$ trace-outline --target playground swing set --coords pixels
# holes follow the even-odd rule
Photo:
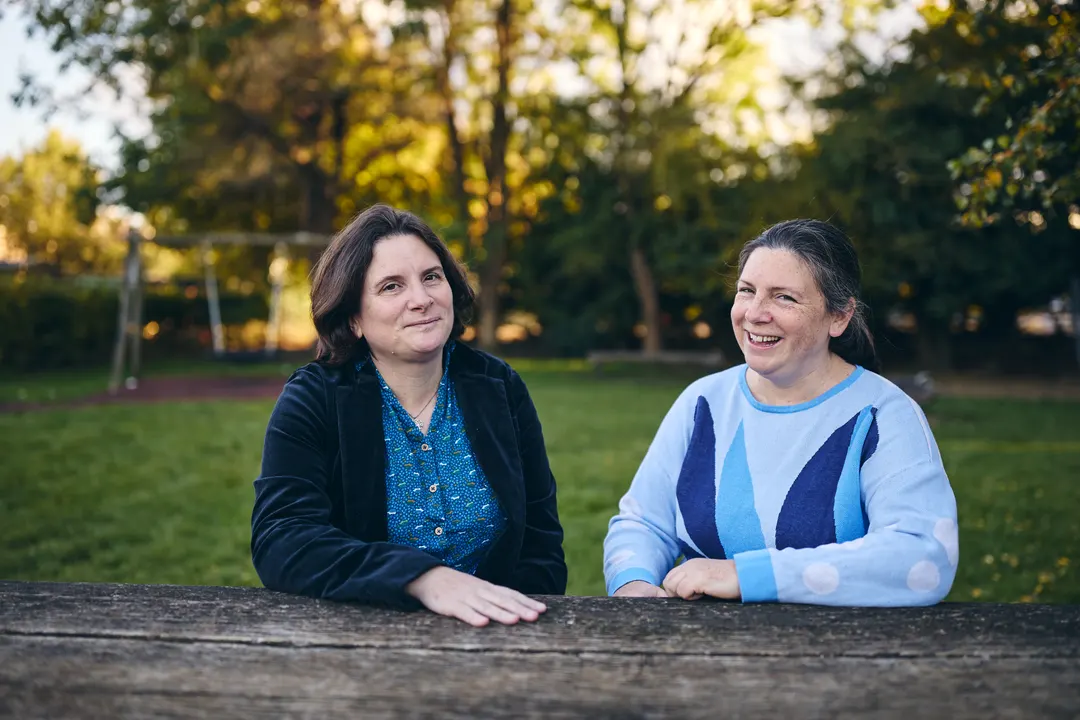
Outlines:
[[[253,359],[250,352],[228,353],[225,342],[225,332],[222,322],[214,255],[214,245],[272,246],[274,250],[268,270],[271,288],[266,338],[260,357],[271,358],[276,354],[280,336],[282,290],[292,247],[323,247],[330,241],[328,236],[306,232],[283,234],[253,233],[206,233],[186,235],[158,236],[149,241],[135,230],[128,234],[128,246],[119,296],[118,327],[108,389],[110,394],[118,394],[121,384],[129,390],[137,389],[140,370],[143,316],[143,270],[140,247],[146,243],[178,249],[200,247],[211,330],[213,358],[220,360]]]

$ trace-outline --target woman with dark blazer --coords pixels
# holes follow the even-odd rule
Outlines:
[[[537,414],[523,381],[505,362],[456,342],[475,298],[464,273],[438,235],[414,215],[379,204],[360,214],[334,238],[312,272],[312,314],[319,337],[316,361],[296,370],[283,389],[268,424],[252,519],[252,562],[267,588],[322,598],[368,602],[406,609],[424,608],[477,625],[535,620],[546,607],[525,594],[564,594],[567,576],[553,479]]]

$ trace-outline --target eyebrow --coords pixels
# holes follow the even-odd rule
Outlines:
[[[765,288],[764,289],[774,292],[781,292],[794,295],[802,295],[802,291],[792,288],[781,286],[775,286],[777,287]],[[737,283],[754,287],[753,283],[745,280],[739,279]]]
[[[388,275],[381,278],[374,282],[373,286],[378,287],[389,281],[403,281],[402,275],[394,275]],[[443,269],[441,265],[435,265],[420,272],[421,277],[433,271],[443,272]]]

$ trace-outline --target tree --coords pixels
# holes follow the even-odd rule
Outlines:
[[[606,229],[619,246],[612,251],[624,256],[637,298],[643,351],[652,354],[663,348],[663,289],[678,282],[679,252],[690,248],[683,243],[698,230],[729,233],[738,224],[716,212],[716,194],[736,182],[763,177],[770,172],[756,151],[768,144],[756,91],[763,85],[762,71],[770,63],[753,33],[775,18],[796,16],[816,24],[828,13],[846,30],[856,27],[855,10],[861,7],[869,18],[880,3],[859,1],[826,3],[747,0],[731,3],[691,0],[666,3],[647,0],[615,0],[606,3],[566,0],[560,14],[563,53],[576,63],[581,103],[588,117],[579,149],[606,172],[614,191],[609,207],[589,207],[587,215],[607,218]],[[714,240],[705,263],[713,267],[724,243]],[[702,255],[694,254],[687,261],[701,268]],[[660,212],[654,225],[647,216]]]
[[[786,3],[752,2],[729,5],[710,2],[656,3],[622,0],[605,4],[569,1],[564,14],[567,25],[588,28],[585,34],[568,35],[566,52],[578,65],[580,75],[587,83],[588,136],[580,150],[592,154],[593,161],[608,171],[614,192],[607,207],[588,209],[606,219],[607,231],[620,242],[637,297],[645,353],[656,353],[663,347],[660,290],[663,280],[656,275],[665,232],[648,222],[649,208],[666,211],[709,187],[709,172],[719,167],[721,156],[714,152],[698,156],[697,168],[678,167],[695,156],[687,148],[719,150],[720,144],[707,142],[702,125],[735,120],[738,109],[753,107],[753,61],[760,58],[748,37],[749,27],[764,17],[781,14]]]
[[[415,91],[416,73],[408,61],[408,49],[382,40],[363,18],[356,4],[329,0],[197,0],[180,5],[140,0],[120,4],[103,0],[31,0],[30,6],[37,28],[45,32],[65,61],[86,67],[96,81],[119,88],[126,73],[141,75],[154,110],[152,136],[126,143],[123,172],[115,183],[125,191],[125,201],[173,230],[216,228],[331,232],[344,215],[375,199],[394,201],[427,191],[436,178],[431,158],[438,150],[427,136],[425,120],[435,112],[429,97]],[[21,97],[29,101],[43,97],[29,77]],[[413,163],[396,163],[397,154],[412,154]]]
[[[110,234],[111,226],[106,218],[97,219],[99,179],[98,172],[76,142],[65,139],[53,130],[40,145],[19,157],[0,158],[0,221],[7,245],[24,253],[31,262],[54,265],[66,273],[73,273],[114,269],[123,253],[122,238]]]
[[[975,107],[976,114],[986,114],[990,108],[1006,108],[1006,116],[997,133],[971,148],[951,164],[955,175],[963,183],[956,196],[965,222],[978,227],[1001,220],[1000,212],[1016,206],[1033,205],[1052,213],[1080,199],[1080,77],[1080,11],[1074,2],[1045,1],[1026,5],[988,1],[965,13],[963,20],[976,36],[996,31],[1005,22],[1026,33],[1029,44],[1014,47],[998,58],[992,70],[982,69],[955,78],[956,83],[986,88]]]
[[[88,67],[100,81],[116,85],[125,68],[134,67],[144,74],[149,97],[157,104],[152,137],[126,143],[120,185],[126,201],[174,231],[218,228],[329,231],[359,207],[378,200],[419,209],[452,236],[467,231],[468,241],[455,244],[479,271],[480,343],[492,348],[499,317],[499,294],[513,228],[513,168],[509,166],[515,108],[510,88],[529,4],[520,0],[419,0],[406,4],[406,11],[334,0],[203,0],[178,6],[142,0],[122,5],[104,0],[32,0],[35,18],[68,60]],[[30,84],[23,98],[48,97]],[[451,82],[461,65],[467,69],[467,81]]]
[[[531,0],[407,0],[409,11],[397,31],[421,38],[427,47],[420,64],[428,69],[428,81],[440,99],[443,133],[445,139],[443,191],[457,218],[451,231],[463,241],[454,246],[477,273],[479,314],[478,337],[481,348],[495,349],[506,279],[514,244],[523,238],[529,214],[535,211],[534,190],[529,189],[530,163],[522,156],[520,131],[530,109],[549,94],[550,88],[537,88],[535,80],[545,74],[536,65],[547,35],[544,17]]]
[[[1031,42],[1000,58],[994,69],[956,78],[958,83],[972,82],[985,88],[974,110],[983,115],[991,107],[1007,107],[1007,117],[995,133],[950,162],[954,177],[959,183],[955,196],[964,223],[975,228],[1013,221],[1026,226],[1034,233],[1046,232],[1048,224],[1057,224],[1057,234],[1067,236],[1058,265],[1067,267],[1077,359],[1080,363],[1080,243],[1076,242],[1080,226],[1080,115],[1080,9],[1075,2],[1044,1],[1025,5],[987,2],[967,14],[973,32],[981,33],[1000,24],[1003,15],[1014,14],[1007,21],[1024,29],[1031,37]],[[1068,229],[1061,220],[1067,219]]]
[[[949,77],[968,76],[1027,45],[1031,35],[1000,16],[994,32],[972,33],[967,12],[926,8],[927,27],[908,38],[906,59],[875,65],[851,47],[845,47],[844,71],[829,80],[832,89],[816,101],[817,107],[830,112],[832,123],[799,158],[799,176],[771,192],[772,197],[788,200],[773,208],[782,216],[813,214],[843,225],[859,244],[867,289],[880,304],[913,312],[917,319],[920,362],[930,368],[950,367],[953,326],[974,306],[982,309],[982,321],[1001,333],[1015,332],[1015,312],[1028,303],[1044,301],[1059,287],[1060,275],[1054,265],[1061,251],[1060,237],[1048,232],[1039,243],[1029,242],[1015,227],[969,228],[957,223],[948,161],[988,135],[1003,120],[1001,107],[990,107],[979,117],[971,111],[981,90],[948,82]]]

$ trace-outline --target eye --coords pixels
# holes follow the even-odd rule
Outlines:
[[[784,294],[777,295],[778,299],[782,300],[786,302],[796,302],[792,296]]]
[[[743,287],[738,289],[738,293],[741,294],[753,294],[753,289],[749,287]]]
[[[401,286],[395,282],[389,282],[382,287],[380,292],[385,292],[392,291]]]
[[[438,271],[433,271],[424,276],[424,281],[426,282],[435,280],[436,281],[441,279],[441,275]]]

